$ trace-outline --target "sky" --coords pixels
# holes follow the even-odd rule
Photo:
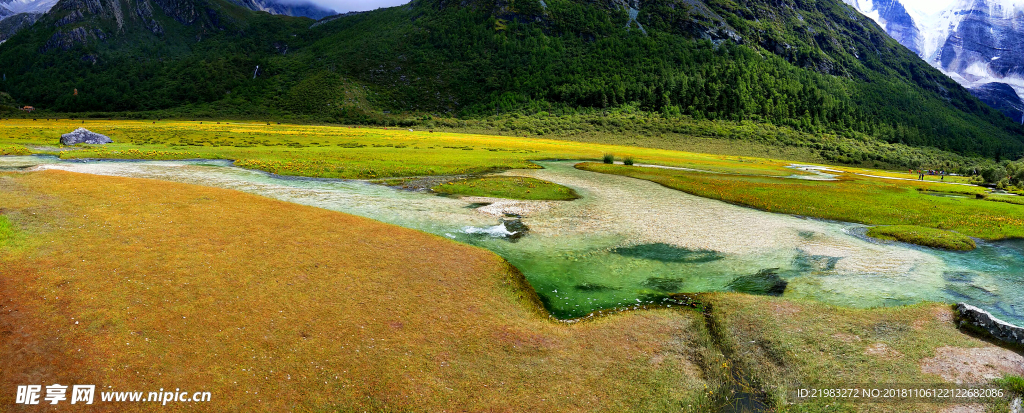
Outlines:
[[[373,10],[378,8],[395,6],[408,3],[408,0],[371,0],[367,1],[363,0],[310,0],[310,2],[320,5],[326,8],[332,9],[340,13],[352,11],[360,11]],[[297,3],[300,1],[294,1]]]

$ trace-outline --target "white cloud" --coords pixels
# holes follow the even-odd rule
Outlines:
[[[950,7],[956,0],[901,0],[901,3],[909,10],[914,10],[926,15],[936,14]]]

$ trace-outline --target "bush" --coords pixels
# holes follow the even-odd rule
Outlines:
[[[998,182],[1003,179],[1006,175],[1006,170],[999,166],[990,166],[981,170],[980,174],[986,183],[993,184]]]
[[[634,164],[634,160],[630,157],[626,157],[623,162],[624,164],[625,165],[630,166]]]
[[[603,157],[603,163],[608,164],[613,164],[614,162],[614,155],[610,154],[605,154]]]
[[[0,106],[4,106],[11,107],[15,106],[15,102],[13,98],[8,93],[4,92],[0,92]]]

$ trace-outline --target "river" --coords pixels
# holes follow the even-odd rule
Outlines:
[[[231,189],[357,215],[450,238],[494,251],[521,270],[555,318],[574,319],[596,312],[661,303],[667,293],[729,290],[807,298],[837,305],[860,308],[909,304],[924,301],[969,302],[1013,324],[1024,325],[1024,241],[979,242],[976,251],[953,252],[867,238],[864,225],[819,220],[760,211],[688,194],[638,179],[577,170],[571,161],[536,162],[544,169],[506,171],[505,175],[530,176],[574,188],[582,197],[573,201],[515,201],[491,199],[442,197],[421,191],[408,191],[361,181],[290,178],[234,167],[230,161],[63,161],[53,157],[31,156],[0,156],[0,169],[56,169],[90,174],[150,178]],[[507,237],[518,230],[516,220],[529,228],[524,237]]]

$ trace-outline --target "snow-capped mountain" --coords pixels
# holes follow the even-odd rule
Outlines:
[[[272,14],[285,15],[310,18],[314,20],[319,20],[325,17],[337,14],[334,10],[327,9],[312,3],[291,2],[287,2],[271,0],[232,0],[236,3],[255,11],[264,11]]]
[[[8,16],[22,13],[37,14],[47,13],[57,2],[57,0],[0,0],[0,14],[2,17],[5,9]]]
[[[844,0],[863,14],[873,19],[895,39],[965,87],[989,105],[1023,123],[1021,109],[1024,98],[1024,0],[960,0],[938,13],[929,14],[907,9],[896,0]],[[908,20],[917,32],[907,28]],[[1013,90],[1016,96],[1007,92],[1008,88]]]
[[[18,31],[33,24],[43,14],[50,10],[58,0],[0,0],[0,43],[4,42],[8,38]]]
[[[959,82],[968,86],[974,86],[992,82],[1006,83],[1014,88],[1020,95],[1024,95],[1024,0],[961,0],[955,7],[947,27],[949,31],[942,43],[929,58],[930,63],[949,73],[954,73],[962,77]]]
[[[922,54],[923,39],[919,28],[914,19],[905,7],[897,0],[843,0],[848,4],[875,21],[892,37],[909,49],[920,55]]]

